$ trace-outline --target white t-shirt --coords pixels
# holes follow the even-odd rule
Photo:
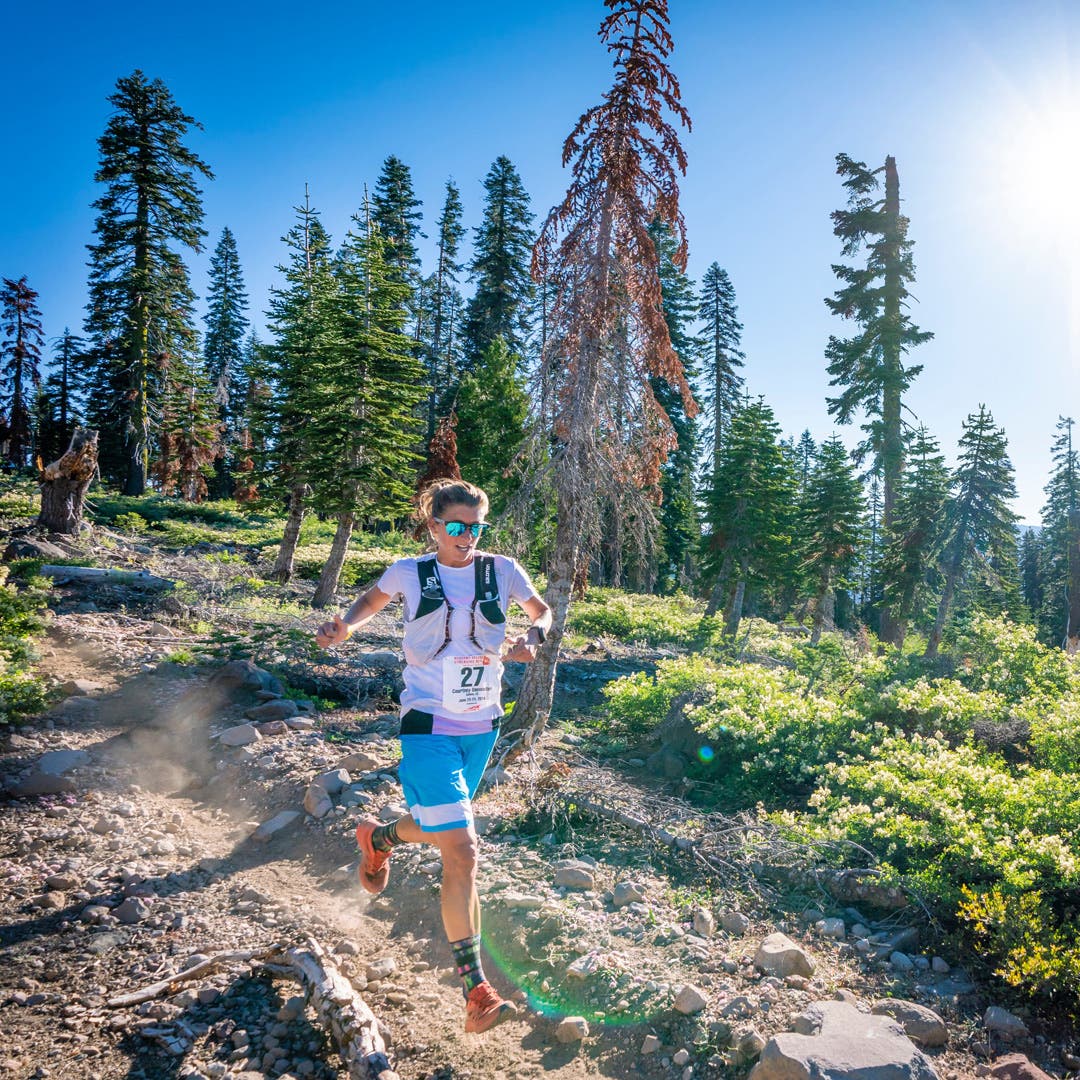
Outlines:
[[[450,624],[451,640],[444,652],[424,666],[407,665],[403,673],[405,689],[401,697],[401,711],[403,715],[411,709],[434,714],[433,734],[471,734],[491,730],[491,721],[502,715],[502,705],[497,703],[466,715],[449,716],[443,708],[443,656],[449,654],[473,654],[477,650],[470,637],[472,622],[470,609],[475,596],[475,567],[471,561],[466,567],[451,567],[438,563],[437,569],[445,597],[452,610]],[[420,603],[421,595],[416,556],[396,560],[380,577],[377,587],[392,598],[402,597],[405,621],[412,621]],[[522,603],[538,595],[525,569],[514,559],[497,554],[493,556],[501,610],[505,613],[511,602]],[[496,677],[501,677],[501,666]]]

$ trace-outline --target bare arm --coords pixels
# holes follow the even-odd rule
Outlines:
[[[335,614],[330,622],[323,623],[316,632],[316,643],[321,647],[343,644],[357,629],[368,621],[388,604],[392,597],[376,586],[372,586],[360,595],[343,616]]]
[[[508,648],[504,655],[504,659],[522,662],[529,662],[535,659],[536,651],[540,644],[540,634],[536,631],[541,629],[544,635],[550,630],[553,614],[549,606],[538,596],[531,596],[520,604],[528,615],[532,624],[526,634],[517,636],[507,643]]]

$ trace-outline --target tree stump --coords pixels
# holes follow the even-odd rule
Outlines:
[[[86,492],[97,471],[98,447],[98,431],[79,427],[75,430],[68,449],[57,461],[40,470],[41,506],[37,525],[51,532],[61,534],[77,534],[83,515]]]

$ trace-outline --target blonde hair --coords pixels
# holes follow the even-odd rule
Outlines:
[[[441,479],[432,482],[420,493],[417,512],[421,527],[425,525],[430,518],[442,516],[447,507],[455,504],[479,508],[485,516],[489,508],[488,495],[480,488],[463,480]]]

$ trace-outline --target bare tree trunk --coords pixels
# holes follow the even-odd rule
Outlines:
[[[705,617],[710,618],[714,616],[720,607],[731,571],[732,556],[730,550],[725,553],[719,573],[711,591],[705,610]]]
[[[835,593],[827,577],[816,599],[810,644],[815,645],[819,643],[823,630],[827,627],[831,629],[835,624]]]
[[[740,576],[732,591],[725,615],[724,636],[733,637],[737,634],[742,615],[742,610],[745,596],[746,584],[745,577]]]
[[[312,602],[313,608],[323,608],[331,601],[336,593],[355,523],[355,513],[347,512],[339,516],[337,527],[329,556],[322,569]]]
[[[929,637],[924,655],[927,659],[937,656],[943,633],[944,626],[951,606],[959,573],[958,563],[954,562],[947,575],[942,596],[939,602],[934,626]]]
[[[76,534],[79,530],[84,510],[86,492],[97,470],[98,446],[98,431],[78,427],[73,435],[68,449],[59,459],[42,470],[40,474],[41,504],[37,525],[54,533]]]
[[[1068,565],[1068,619],[1065,646],[1068,654],[1072,655],[1080,650],[1080,510],[1071,510],[1068,516],[1068,547],[1067,551]]]
[[[306,512],[305,502],[311,490],[305,482],[293,486],[290,494],[288,515],[279,552],[272,573],[276,580],[281,584],[287,583],[292,578],[295,553],[298,544],[301,526]]]

